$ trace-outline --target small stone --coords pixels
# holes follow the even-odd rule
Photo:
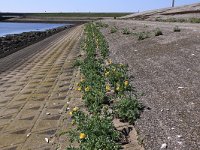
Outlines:
[[[184,143],[180,141],[176,142],[180,145],[182,145]]]
[[[68,105],[70,102],[67,102]]]
[[[196,54],[191,54],[193,56]]]
[[[48,113],[47,111],[46,115],[50,115],[49,111]]]
[[[66,111],[70,110],[69,106],[66,110],[68,110]]]
[[[47,138],[45,138],[45,140],[48,144],[49,143],[49,139]]]
[[[161,149],[166,149],[167,148],[167,144],[165,143],[164,142],[161,146]]]
[[[174,130],[176,128],[173,127],[170,129]]]
[[[163,112],[163,109],[161,109],[161,112]]]
[[[177,135],[178,138],[182,138],[182,135]]]
[[[178,87],[178,89],[183,89],[185,87]]]
[[[32,134],[30,133],[28,133],[27,136],[28,137]]]

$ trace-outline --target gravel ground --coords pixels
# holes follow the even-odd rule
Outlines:
[[[145,149],[150,150],[159,150],[162,146],[166,149],[173,150],[196,150],[200,149],[200,98],[200,49],[200,25],[195,24],[164,23],[141,21],[105,20],[105,22],[109,24],[109,28],[105,28],[101,30],[108,40],[110,48],[110,56],[115,62],[129,64],[129,73],[135,77],[133,84],[139,92],[145,94],[139,100],[146,108],[136,123],[136,128],[140,136],[140,140],[143,140]],[[149,38],[139,41],[137,39],[137,34],[142,31],[149,32],[148,34]],[[158,26],[163,33],[163,35],[159,36],[154,36],[154,31]],[[126,35],[122,34],[123,28],[129,29],[133,34]],[[117,26],[117,32],[110,34],[110,27]],[[181,30],[181,32],[174,32],[173,29],[177,24]]]

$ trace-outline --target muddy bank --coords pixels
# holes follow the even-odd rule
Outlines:
[[[39,41],[45,39],[45,38],[57,33],[64,30],[72,27],[74,25],[70,25],[62,27],[61,27],[44,31],[40,32],[25,32],[20,34],[16,34],[8,35],[4,37],[0,37],[0,58],[4,57],[21,49]]]

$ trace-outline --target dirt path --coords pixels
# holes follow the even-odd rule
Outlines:
[[[0,149],[4,150],[5,149],[9,150],[22,149],[28,150],[29,149],[51,149],[55,133],[56,133],[62,119],[62,110],[66,102],[67,96],[67,92],[70,88],[70,80],[72,79],[73,71],[72,65],[78,53],[77,44],[79,43],[83,30],[83,26],[77,26],[77,27],[64,31],[26,48],[0,60],[0,114]],[[45,138],[49,138],[50,143],[45,142]]]
[[[143,92],[145,94],[139,100],[146,108],[137,122],[136,125],[140,135],[140,141],[143,140],[146,149],[151,150],[159,150],[165,143],[167,147],[163,149],[174,150],[199,150],[200,148],[200,97],[200,49],[200,24],[162,23],[143,21],[111,21],[104,21],[109,24],[110,27],[115,26],[118,28],[116,33],[111,34],[109,28],[101,30],[109,42],[111,52],[110,56],[115,62],[126,63],[129,65],[130,71],[129,69],[130,74],[134,76],[133,84],[139,92]],[[128,28],[131,32],[136,33],[144,31],[153,32],[158,26],[164,34],[161,36],[156,37],[150,34],[150,38],[140,41],[133,35],[122,35],[122,28]],[[173,32],[174,25],[178,25],[182,32]]]

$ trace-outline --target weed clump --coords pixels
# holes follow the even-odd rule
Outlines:
[[[131,34],[131,32],[128,28],[124,28],[122,32],[123,34],[127,35]]]
[[[163,35],[163,34],[160,28],[156,28],[155,32],[155,36],[158,36]]]
[[[137,35],[137,39],[139,40],[143,40],[150,37],[149,34],[149,32],[139,32]]]
[[[116,33],[117,32],[117,28],[116,27],[113,27],[110,29],[110,33]]]
[[[180,32],[182,30],[177,26],[175,26],[173,30],[175,32]]]
[[[114,105],[115,109],[115,115],[116,115],[121,119],[124,121],[128,121],[130,123],[134,123],[134,122],[140,115],[140,114],[142,107],[135,98],[130,97],[126,97],[117,102],[115,106]]]

